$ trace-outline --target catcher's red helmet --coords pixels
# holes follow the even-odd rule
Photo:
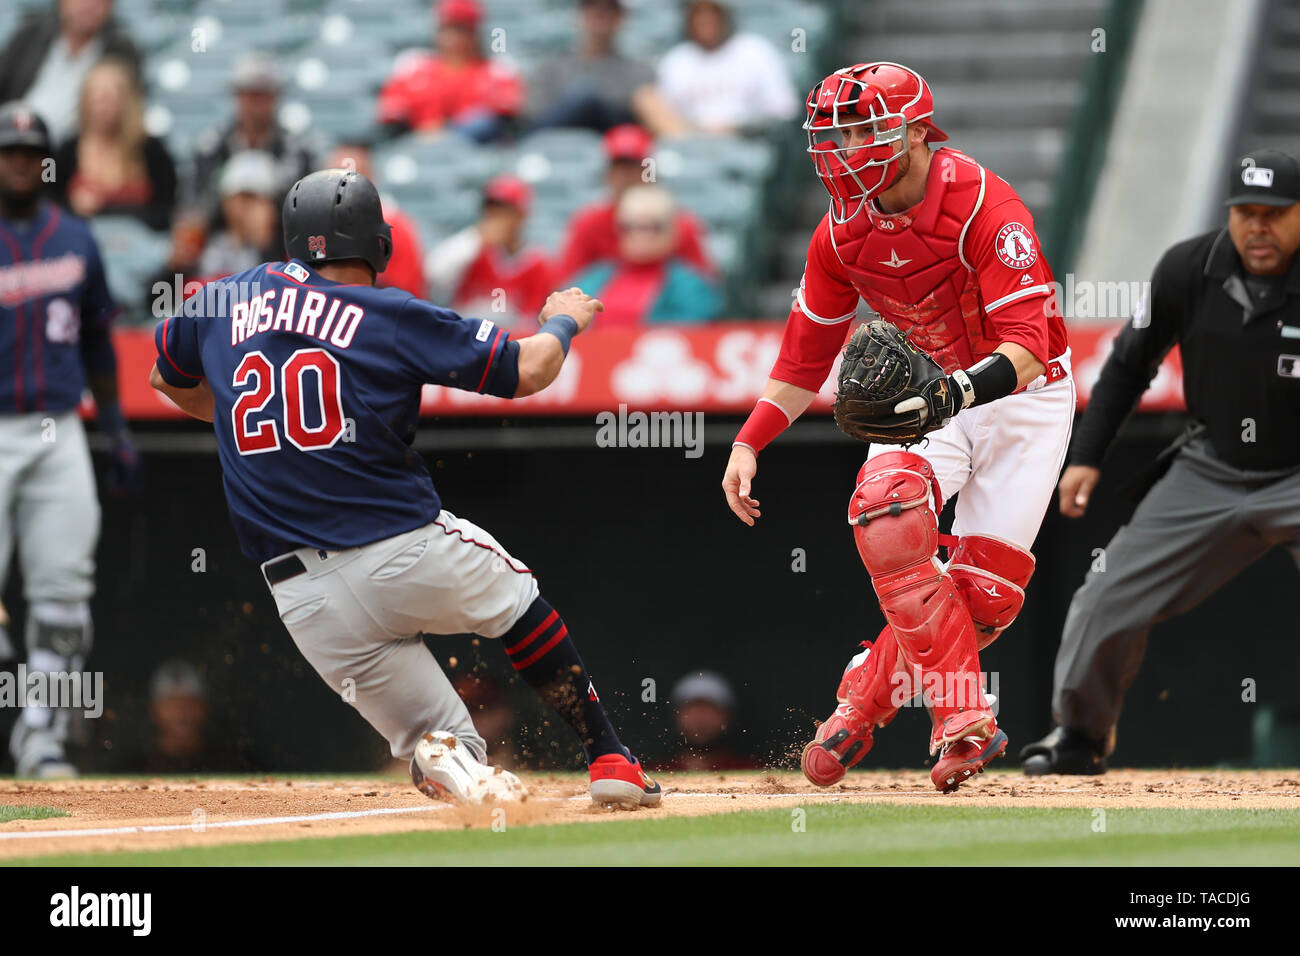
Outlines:
[[[946,141],[947,137],[932,121],[933,101],[927,82],[916,72],[899,64],[877,61],[843,68],[826,77],[810,93],[806,101],[807,117],[803,127],[808,133],[808,150],[817,173],[833,199],[831,213],[837,222],[847,222],[859,212],[864,202],[893,184],[899,159],[907,150],[906,125],[920,123],[928,128],[927,140]],[[848,147],[840,137],[844,129],[870,123],[873,138],[864,144]]]

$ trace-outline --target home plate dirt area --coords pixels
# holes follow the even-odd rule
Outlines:
[[[54,783],[11,781],[0,783],[0,805],[48,807],[67,812],[66,816],[0,822],[0,860],[49,854],[156,849],[410,831],[487,828],[494,822],[492,807],[457,807],[429,800],[393,776],[295,779],[249,778],[87,779]],[[834,788],[815,790],[796,772],[663,774],[658,777],[666,792],[661,807],[631,812],[594,807],[587,796],[585,776],[524,776],[531,795],[523,804],[507,806],[512,826],[601,822],[650,817],[691,816],[824,803],[860,805],[866,814],[874,804],[976,807],[1243,809],[1300,809],[1300,775],[1295,771],[1228,771],[1116,770],[1102,777],[1026,777],[1010,770],[986,773],[953,794],[936,793],[924,771],[855,772]]]

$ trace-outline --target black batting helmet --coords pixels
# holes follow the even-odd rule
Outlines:
[[[21,102],[13,101],[0,106],[0,148],[23,147],[37,150],[48,155],[52,150],[47,126],[40,116]]]
[[[392,252],[391,228],[383,219],[380,197],[374,185],[366,178],[355,171],[336,168],[314,172],[296,182],[285,198],[283,209],[284,245],[289,256],[310,263],[321,263],[357,257],[368,263],[377,275],[385,270]]]

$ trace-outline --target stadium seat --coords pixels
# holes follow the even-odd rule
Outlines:
[[[130,320],[137,318],[147,320],[151,318],[147,310],[150,294],[147,283],[165,264],[170,246],[170,239],[167,234],[150,230],[137,220],[127,217],[98,217],[90,220],[90,228],[100,247],[111,292]]]
[[[726,176],[750,183],[762,182],[772,170],[774,163],[773,149],[770,143],[739,137],[691,136],[682,138],[661,140],[656,147],[655,154],[659,161],[659,171],[665,178],[712,176],[720,171]]]
[[[367,127],[373,116],[373,99],[368,96],[333,96],[326,94],[312,97],[296,97],[285,100],[281,107],[280,115],[283,123],[294,132],[314,134],[329,139],[347,136]]]

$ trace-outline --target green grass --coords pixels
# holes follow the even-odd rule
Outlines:
[[[382,865],[444,866],[467,865],[973,865],[1292,865],[1300,855],[1300,810],[1108,809],[1103,832],[1095,832],[1094,811],[1083,809],[938,807],[885,804],[822,804],[805,807],[804,832],[794,832],[791,809],[740,812],[698,817],[655,818],[652,813],[628,814],[616,821],[485,830],[427,831],[139,852],[49,856],[11,862],[28,865]]]
[[[50,807],[30,805],[16,805],[12,806],[0,805],[0,824],[22,819],[43,819],[68,816],[68,812],[62,809]]]

